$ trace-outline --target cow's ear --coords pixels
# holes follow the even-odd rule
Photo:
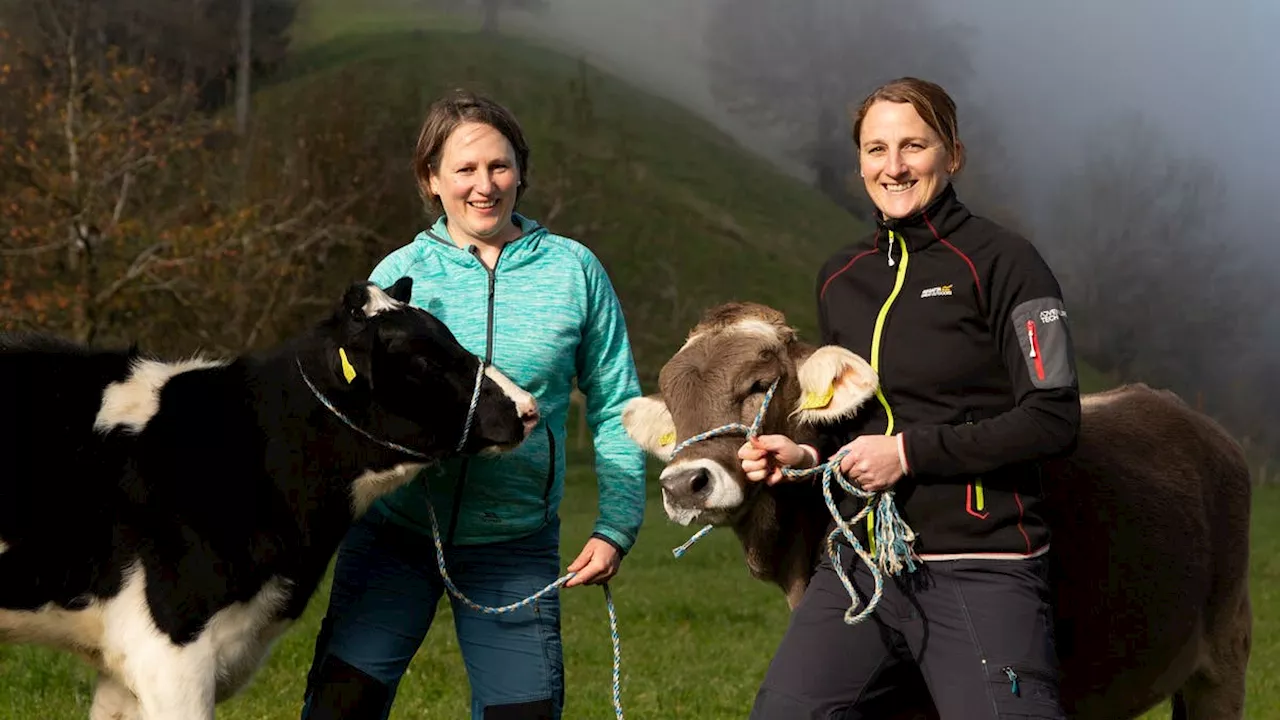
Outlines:
[[[408,304],[412,295],[413,279],[407,276],[403,276],[396,281],[393,285],[383,290],[392,298],[400,302]]]
[[[676,443],[676,433],[673,419],[665,402],[660,395],[654,394],[635,398],[628,402],[622,413],[622,421],[628,435],[646,451],[664,461],[669,460]]]
[[[385,289],[369,281],[354,284],[348,289],[343,298],[343,308],[346,314],[351,320],[361,323],[380,313],[399,309],[407,302],[412,290],[412,279],[405,277]]]
[[[794,414],[801,424],[827,424],[853,416],[862,405],[874,395],[878,385],[878,375],[862,357],[840,346],[828,345],[816,350],[798,366],[798,376],[801,387],[801,397]]]

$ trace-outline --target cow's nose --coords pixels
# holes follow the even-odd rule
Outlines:
[[[517,406],[523,426],[524,435],[526,439],[536,426],[540,420],[540,414],[535,402],[523,407]]]
[[[677,470],[663,476],[662,485],[664,489],[672,499],[692,499],[706,492],[710,485],[711,478],[710,471],[705,467],[700,466]]]

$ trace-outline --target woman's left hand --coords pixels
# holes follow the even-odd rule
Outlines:
[[[886,490],[893,486],[903,475],[898,451],[898,441],[895,436],[875,435],[867,435],[856,438],[841,449],[849,449],[848,454],[841,460],[840,469],[843,474],[865,491],[874,492]]]
[[[566,583],[565,588],[585,584],[604,584],[617,573],[622,559],[621,553],[611,544],[598,538],[589,539],[580,554],[568,567],[567,571],[578,573]]]

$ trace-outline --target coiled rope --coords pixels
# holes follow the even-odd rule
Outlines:
[[[839,578],[851,598],[851,604],[844,614],[846,624],[857,624],[871,615],[883,595],[883,574],[898,575],[903,571],[914,572],[917,568],[917,561],[911,548],[916,535],[903,520],[896,507],[893,490],[869,492],[849,482],[839,470],[840,462],[849,452],[843,449],[825,463],[803,469],[783,468],[781,473],[792,478],[801,478],[821,473],[822,498],[836,526],[826,537],[826,551]],[[672,449],[671,458],[695,443],[723,435],[742,434],[751,439],[758,435],[765,415],[778,385],[776,379],[769,388],[751,425],[731,423],[691,436]],[[850,579],[841,564],[837,542],[842,537],[871,572],[875,590],[864,608],[857,612],[860,600]],[[835,482],[847,493],[867,501],[856,515],[847,521],[842,517],[833,498],[831,487]],[[862,520],[874,512],[874,555],[863,548],[852,529]],[[683,556],[691,546],[710,532],[714,526],[706,525],[683,544],[672,551],[676,558]]]

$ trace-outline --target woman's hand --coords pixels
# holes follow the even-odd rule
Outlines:
[[[565,588],[586,584],[603,584],[616,575],[623,557],[616,547],[605,541],[594,537],[589,539],[578,557],[566,569],[577,574],[565,583]]]
[[[889,489],[903,476],[902,464],[899,453],[898,440],[897,436],[867,435],[856,438],[841,449],[850,451],[840,462],[840,471],[862,489],[869,492],[877,492]]]
[[[790,479],[781,472],[783,467],[811,467],[816,461],[816,457],[784,435],[761,435],[750,439],[739,448],[738,453],[742,467],[749,481],[754,482],[765,481],[769,486]]]

